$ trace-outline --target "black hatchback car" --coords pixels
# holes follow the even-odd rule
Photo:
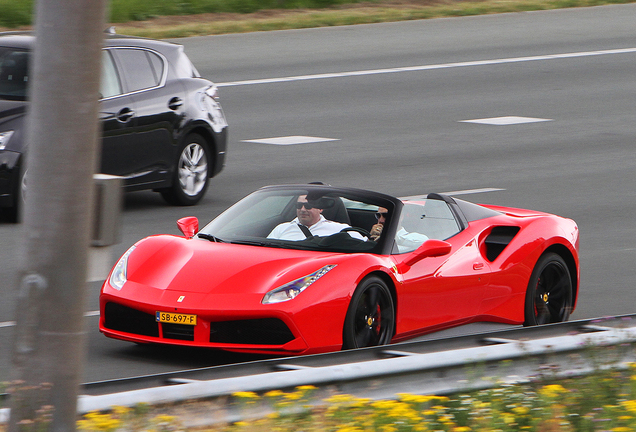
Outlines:
[[[102,125],[102,148],[100,172],[123,177],[126,191],[150,189],[160,192],[167,202],[174,205],[192,205],[197,203],[206,192],[209,179],[221,171],[225,162],[227,142],[227,122],[219,101],[217,88],[214,83],[202,77],[186,55],[182,46],[174,43],[110,34],[106,34],[102,56],[100,114]],[[30,56],[36,39],[29,32],[0,33],[0,205],[15,219],[26,190],[27,170],[25,166],[25,119]]]

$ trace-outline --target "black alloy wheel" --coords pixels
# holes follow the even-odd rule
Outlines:
[[[563,322],[568,320],[573,304],[573,288],[569,270],[562,257],[554,253],[546,253],[540,257],[532,273],[527,290],[525,304],[525,326],[529,326]]]
[[[169,204],[185,206],[193,205],[199,202],[204,195],[207,189],[209,181],[210,163],[211,161],[207,143],[199,134],[189,134],[185,139],[180,149],[173,179],[173,183],[171,187],[160,191],[163,197]]]
[[[393,299],[387,286],[380,278],[373,276],[362,281],[354,293],[346,315],[343,332],[343,349],[351,349],[382,345],[390,343],[394,333],[395,325],[395,316]]]

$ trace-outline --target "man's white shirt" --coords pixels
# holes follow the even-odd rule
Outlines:
[[[307,238],[300,227],[300,223],[298,218],[296,218],[290,222],[282,223],[275,227],[267,237],[284,240],[303,240]],[[309,227],[307,227],[313,236],[329,236],[339,232],[343,229],[351,226],[347,224],[328,220],[324,216],[320,215],[319,221]],[[363,236],[356,232],[348,232],[352,237],[364,240]]]

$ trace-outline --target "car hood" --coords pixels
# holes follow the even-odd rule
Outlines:
[[[301,277],[308,275],[328,264],[336,264],[348,256],[344,254],[295,250],[214,242],[171,236],[153,236],[139,242],[128,260],[127,276],[129,281],[148,287],[165,290],[206,294],[263,294],[272,289]]]

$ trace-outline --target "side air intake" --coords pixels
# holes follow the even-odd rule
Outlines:
[[[486,250],[486,257],[491,263],[499,256],[520,230],[520,228],[515,226],[499,226],[493,228],[492,231],[485,240]]]

